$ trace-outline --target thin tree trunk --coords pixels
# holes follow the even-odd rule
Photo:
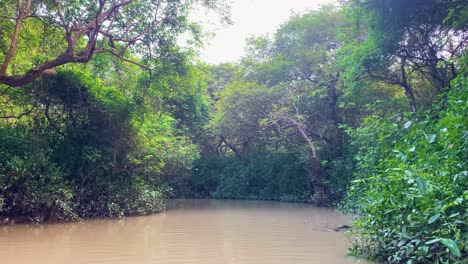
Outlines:
[[[308,144],[311,150],[312,154],[312,159],[310,164],[311,166],[311,170],[306,169],[310,175],[314,193],[313,201],[319,206],[327,206],[329,201],[329,195],[330,193],[328,187],[325,182],[325,177],[323,171],[321,167],[320,160],[317,154],[315,145],[309,137],[306,132],[303,128],[301,124],[295,120],[291,118],[291,120],[298,130],[303,138]]]
[[[408,81],[405,69],[406,63],[406,58],[402,58],[401,67],[400,65],[401,77],[401,84],[403,87],[405,91],[405,93],[409,100],[410,104],[410,109],[413,113],[417,111],[416,101],[413,89],[411,85]]]
[[[331,83],[329,85],[328,89],[329,105],[331,113],[331,118],[334,124],[335,125],[339,125],[340,121],[337,111],[337,106],[338,100],[340,95],[337,92],[337,87],[340,76],[340,75],[339,71],[335,76],[331,77],[332,79]]]
[[[243,156],[241,152],[233,145],[229,143],[227,139],[223,136],[221,138],[222,140],[228,148],[232,150],[238,159],[242,161],[243,160]]]
[[[19,13],[17,17],[15,26],[8,53],[6,56],[4,61],[0,69],[0,76],[2,76],[6,74],[9,65],[15,54],[17,47],[19,35],[24,18],[29,14],[30,9],[32,1],[33,0],[28,0],[24,9],[23,10],[19,10]]]

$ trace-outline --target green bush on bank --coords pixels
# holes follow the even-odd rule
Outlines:
[[[460,76],[452,82],[452,88],[431,110],[404,118],[379,120],[370,118],[360,128],[349,131],[355,146],[358,150],[355,160],[357,164],[356,179],[351,186],[347,207],[359,213],[354,233],[359,239],[355,242],[354,253],[368,255],[373,258],[391,263],[456,263],[468,257],[468,170],[467,166],[468,154],[468,79],[464,76]]]
[[[32,97],[35,104],[26,106],[35,110],[21,119],[11,121],[0,119],[0,217],[32,222],[73,220],[78,218],[99,217],[120,217],[126,215],[149,214],[165,210],[164,197],[165,193],[160,186],[160,177],[190,170],[191,162],[197,154],[197,148],[183,136],[176,135],[175,122],[162,122],[151,115],[136,122],[133,116],[135,105],[132,97],[126,97],[119,88],[103,86],[101,82],[85,71],[78,69],[61,69],[56,77],[42,80],[23,90],[23,94],[17,94],[14,102],[27,101]],[[9,111],[23,111],[21,104],[12,104]],[[175,160],[180,162],[169,167]]]
[[[68,180],[64,178],[65,170],[51,161],[50,154],[50,150],[44,147],[44,142],[36,138],[21,127],[0,127],[0,137],[4,140],[0,146],[0,199],[3,205],[0,214],[10,217],[19,217],[23,220],[39,222],[46,220],[67,220],[76,219],[77,216],[74,210],[73,195],[73,191]]]
[[[199,197],[209,197],[223,199],[253,199],[286,201],[293,202],[308,201],[310,198],[309,178],[304,170],[298,155],[290,153],[266,153],[258,152],[251,155],[242,161],[233,156],[220,156],[205,156],[198,160],[194,167],[194,171],[190,185],[194,196]]]

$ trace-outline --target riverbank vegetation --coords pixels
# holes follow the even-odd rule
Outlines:
[[[194,65],[191,49],[176,46],[178,36],[184,33],[198,37],[201,33],[198,26],[187,20],[189,9],[194,5],[217,11],[222,15],[224,9],[221,2],[149,1],[111,1],[49,2],[29,1],[3,1],[0,26],[2,67],[0,73],[0,213],[3,218],[37,222],[69,220],[92,217],[119,217],[126,215],[155,213],[164,210],[164,197],[168,189],[166,182],[172,183],[189,176],[193,162],[198,156],[198,148],[192,139],[201,129],[208,110],[204,92],[203,67]]]
[[[208,65],[197,61],[194,49],[178,46],[178,36],[189,32],[198,44],[202,29],[187,19],[190,5],[179,1],[103,3],[98,9],[54,3],[24,1],[18,5],[5,1],[0,22],[0,105],[0,215],[4,218],[21,218],[27,221],[73,220],[78,218],[148,214],[164,210],[163,197],[185,197],[235,199],[258,199],[314,203],[320,206],[337,206],[358,216],[353,232],[356,239],[352,252],[390,263],[457,263],[468,257],[468,184],[467,175],[468,117],[467,42],[468,8],[463,1],[405,1],[349,0],[338,6],[325,6],[318,10],[293,15],[274,34],[253,37],[248,40],[244,57],[239,62]],[[226,5],[216,1],[200,1],[202,5],[226,17]],[[139,25],[128,18],[141,15]],[[147,15],[143,10],[155,10],[155,14]]]

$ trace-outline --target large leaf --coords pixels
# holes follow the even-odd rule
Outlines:
[[[428,135],[427,138],[429,144],[432,144],[435,140],[437,136],[436,134],[430,134],[432,135]]]
[[[419,177],[416,180],[418,188],[423,192],[426,193],[428,192],[428,188],[427,184],[425,180]]]
[[[440,241],[442,239],[439,238],[435,238],[437,239],[428,240],[430,241],[425,242],[425,245],[427,245],[435,243]]]
[[[431,224],[439,219],[440,215],[441,214],[437,213],[428,220],[428,224]]]
[[[450,239],[441,239],[442,244],[443,244],[449,249],[452,254],[458,257],[461,257],[461,253],[455,241],[454,241]]]

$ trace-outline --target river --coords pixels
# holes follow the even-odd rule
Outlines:
[[[99,264],[103,263],[124,264],[170,263],[205,264],[283,264],[322,263],[326,264],[367,263],[362,260],[357,260],[346,257],[346,252],[350,244],[343,232],[335,232],[328,230],[339,225],[350,224],[351,219],[347,216],[326,208],[317,208],[310,205],[261,201],[181,200],[169,201],[169,210],[165,213],[148,216],[106,220],[88,220],[76,223],[33,225],[16,225],[0,227],[0,255],[1,263],[62,264]]]

